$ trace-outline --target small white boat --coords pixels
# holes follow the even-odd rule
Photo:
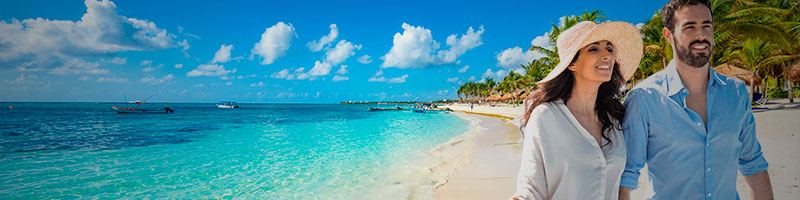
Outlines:
[[[239,108],[238,104],[236,102],[230,101],[222,101],[218,104],[216,104],[219,109],[232,109]]]

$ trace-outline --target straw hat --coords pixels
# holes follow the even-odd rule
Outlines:
[[[620,67],[620,71],[625,81],[632,77],[639,64],[643,54],[643,42],[640,33],[636,27],[629,23],[618,21],[601,23],[600,25],[590,21],[582,21],[563,32],[559,36],[557,40],[557,46],[560,63],[543,79],[535,83],[540,85],[553,79],[563,72],[568,66],[577,52],[582,48],[590,44],[598,41],[607,40],[615,47],[615,53],[616,61]]]

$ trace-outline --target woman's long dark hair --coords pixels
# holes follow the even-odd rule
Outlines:
[[[607,135],[607,131],[612,128],[621,130],[621,126],[618,124],[622,122],[624,115],[624,108],[621,102],[622,93],[619,89],[625,81],[619,70],[619,64],[615,61],[610,81],[602,83],[599,88],[595,104],[595,110],[599,119],[602,124],[602,132],[601,136],[610,142],[602,146],[609,145],[611,141]],[[571,95],[575,80],[575,75],[571,70],[565,69],[560,75],[544,84],[537,90],[530,94],[525,100],[525,113],[521,121],[521,126],[525,127],[530,119],[531,114],[535,107],[545,103],[554,101],[560,99],[566,104]],[[570,63],[576,62],[580,52],[578,52]],[[612,117],[617,122],[616,126],[612,121]]]

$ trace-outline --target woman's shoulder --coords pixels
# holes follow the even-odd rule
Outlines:
[[[540,116],[551,116],[556,113],[560,111],[560,105],[564,103],[559,100],[555,101],[547,102],[536,106],[531,113],[531,118],[537,117]]]

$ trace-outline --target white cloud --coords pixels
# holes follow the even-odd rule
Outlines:
[[[96,82],[110,82],[123,83],[128,82],[128,79],[126,78],[111,77],[107,78],[105,77],[101,77],[97,79],[96,78]]]
[[[475,81],[476,79],[476,77],[475,76],[471,76],[466,80],[469,81]]]
[[[204,87],[204,84],[200,83],[201,84],[195,84],[194,87],[199,87],[197,88]]]
[[[328,44],[335,40],[338,36],[338,29],[336,25],[337,24],[332,24],[328,27],[330,27],[330,33],[320,38],[319,43],[315,40],[311,42],[307,43],[307,45],[306,45],[311,51],[316,52],[320,51],[323,48]]]
[[[492,78],[496,80],[499,80],[504,78],[508,73],[508,71],[507,70],[503,70],[493,71],[491,69],[487,69],[481,76],[482,79],[488,78]]]
[[[31,19],[4,21],[0,22],[0,43],[3,49],[0,53],[0,68],[16,68],[25,71],[34,69],[44,71],[65,66],[69,62],[75,59],[94,58],[122,51],[141,50],[157,50],[176,46],[175,35],[167,33],[164,29],[160,29],[153,23],[143,19],[130,18],[119,15],[116,5],[110,1],[85,0],[84,4],[88,8],[79,21],[61,20],[52,20],[40,18]],[[91,68],[83,70],[100,70]]]
[[[253,58],[253,55],[257,55],[262,58],[261,65],[268,65],[273,63],[277,59],[285,55],[290,46],[290,43],[295,36],[295,28],[290,24],[286,24],[282,22],[278,22],[278,23],[266,29],[264,33],[261,36],[261,40],[255,44],[253,49],[250,51],[252,52],[251,59]]]
[[[144,60],[140,62],[140,65],[144,66],[148,66],[152,64],[153,61],[151,60]]]
[[[226,82],[225,85],[228,86],[232,85],[232,82]]]
[[[204,76],[225,76],[232,72],[229,70],[225,70],[224,66],[215,64],[202,64],[193,70],[186,73],[187,77]]]
[[[212,59],[211,63],[223,63],[227,62],[231,60],[231,50],[233,49],[233,45],[227,45],[223,44],[220,48],[215,54],[213,60]]]
[[[373,77],[367,80],[370,82],[378,82],[397,83],[401,83],[405,82],[407,77],[408,77],[408,74],[406,74],[400,77],[386,79],[385,77]]]
[[[349,77],[341,76],[337,75],[334,75],[333,79],[331,80],[335,82],[340,81],[349,80]]]
[[[144,68],[143,67],[142,72],[150,72],[155,70],[157,68],[150,66]]]
[[[328,75],[330,72],[332,68],[332,65],[329,63],[325,62],[315,61],[315,64],[313,68],[309,70],[308,75],[315,76],[319,76]]]
[[[178,69],[181,69],[183,66],[183,64],[176,64],[175,63],[174,68]]]
[[[519,67],[522,64],[526,64],[534,60],[545,56],[541,54],[533,51],[528,51],[526,50],[523,54],[523,50],[519,46],[507,49],[496,56],[497,62],[498,60],[497,66],[499,66],[507,69]]]
[[[262,81],[257,82],[259,83],[253,83],[248,86],[253,87],[262,87],[268,85],[266,84]]]
[[[369,55],[364,55],[360,57],[357,60],[357,62],[364,64],[368,64],[372,62],[372,60],[371,60]]]
[[[363,48],[361,45],[354,45],[350,42],[344,41],[346,40],[341,40],[336,44],[334,48],[326,51],[325,61],[332,65],[336,65],[344,61],[351,56],[355,54],[354,50]]]
[[[448,94],[448,90],[438,90],[437,93],[438,95],[443,96]]]
[[[348,69],[347,71],[348,66],[346,65],[341,65],[339,71],[338,69],[335,73],[338,75],[343,75],[348,73]]]
[[[110,62],[110,63],[119,65],[123,65],[127,63],[127,59],[126,57],[122,58],[118,57],[113,58]]]
[[[86,76],[81,76],[79,79],[79,80],[84,81],[86,81],[90,79],[90,77]]]
[[[307,79],[314,80],[316,78],[309,76],[309,74],[302,72],[306,69],[302,67],[301,68],[293,69],[286,68],[278,72],[273,73],[269,76],[272,78],[280,79],[293,80],[303,80]]]
[[[385,68],[391,67],[404,68],[415,67],[422,68],[430,64],[435,65],[447,64],[457,62],[457,58],[469,50],[483,44],[480,37],[484,30],[482,25],[477,32],[470,26],[466,33],[459,38],[455,35],[449,35],[445,43],[449,48],[446,50],[439,50],[440,44],[433,39],[431,31],[420,26],[416,27],[403,23],[404,32],[394,34],[393,45],[388,53],[381,57],[385,62],[380,67]]]
[[[457,77],[451,77],[453,78],[449,78],[445,81],[454,83],[459,81],[459,78]]]
[[[469,65],[465,65],[464,67],[459,69],[457,72],[460,73],[464,73],[469,69]]]
[[[641,30],[644,26],[646,24],[642,23],[638,23],[634,26],[639,30]]]
[[[100,64],[96,62],[88,62],[84,60],[76,58],[72,58],[63,62],[61,66],[55,68],[50,70],[50,73],[59,74],[107,74],[111,72],[107,69],[99,69]],[[41,69],[37,69],[17,68],[18,70],[25,71],[41,71]]]
[[[173,80],[174,79],[174,75],[173,74],[169,74],[162,77],[158,78],[154,76],[150,75],[147,76],[141,79],[140,82],[144,83],[153,84],[153,85],[161,83],[167,83]]]

